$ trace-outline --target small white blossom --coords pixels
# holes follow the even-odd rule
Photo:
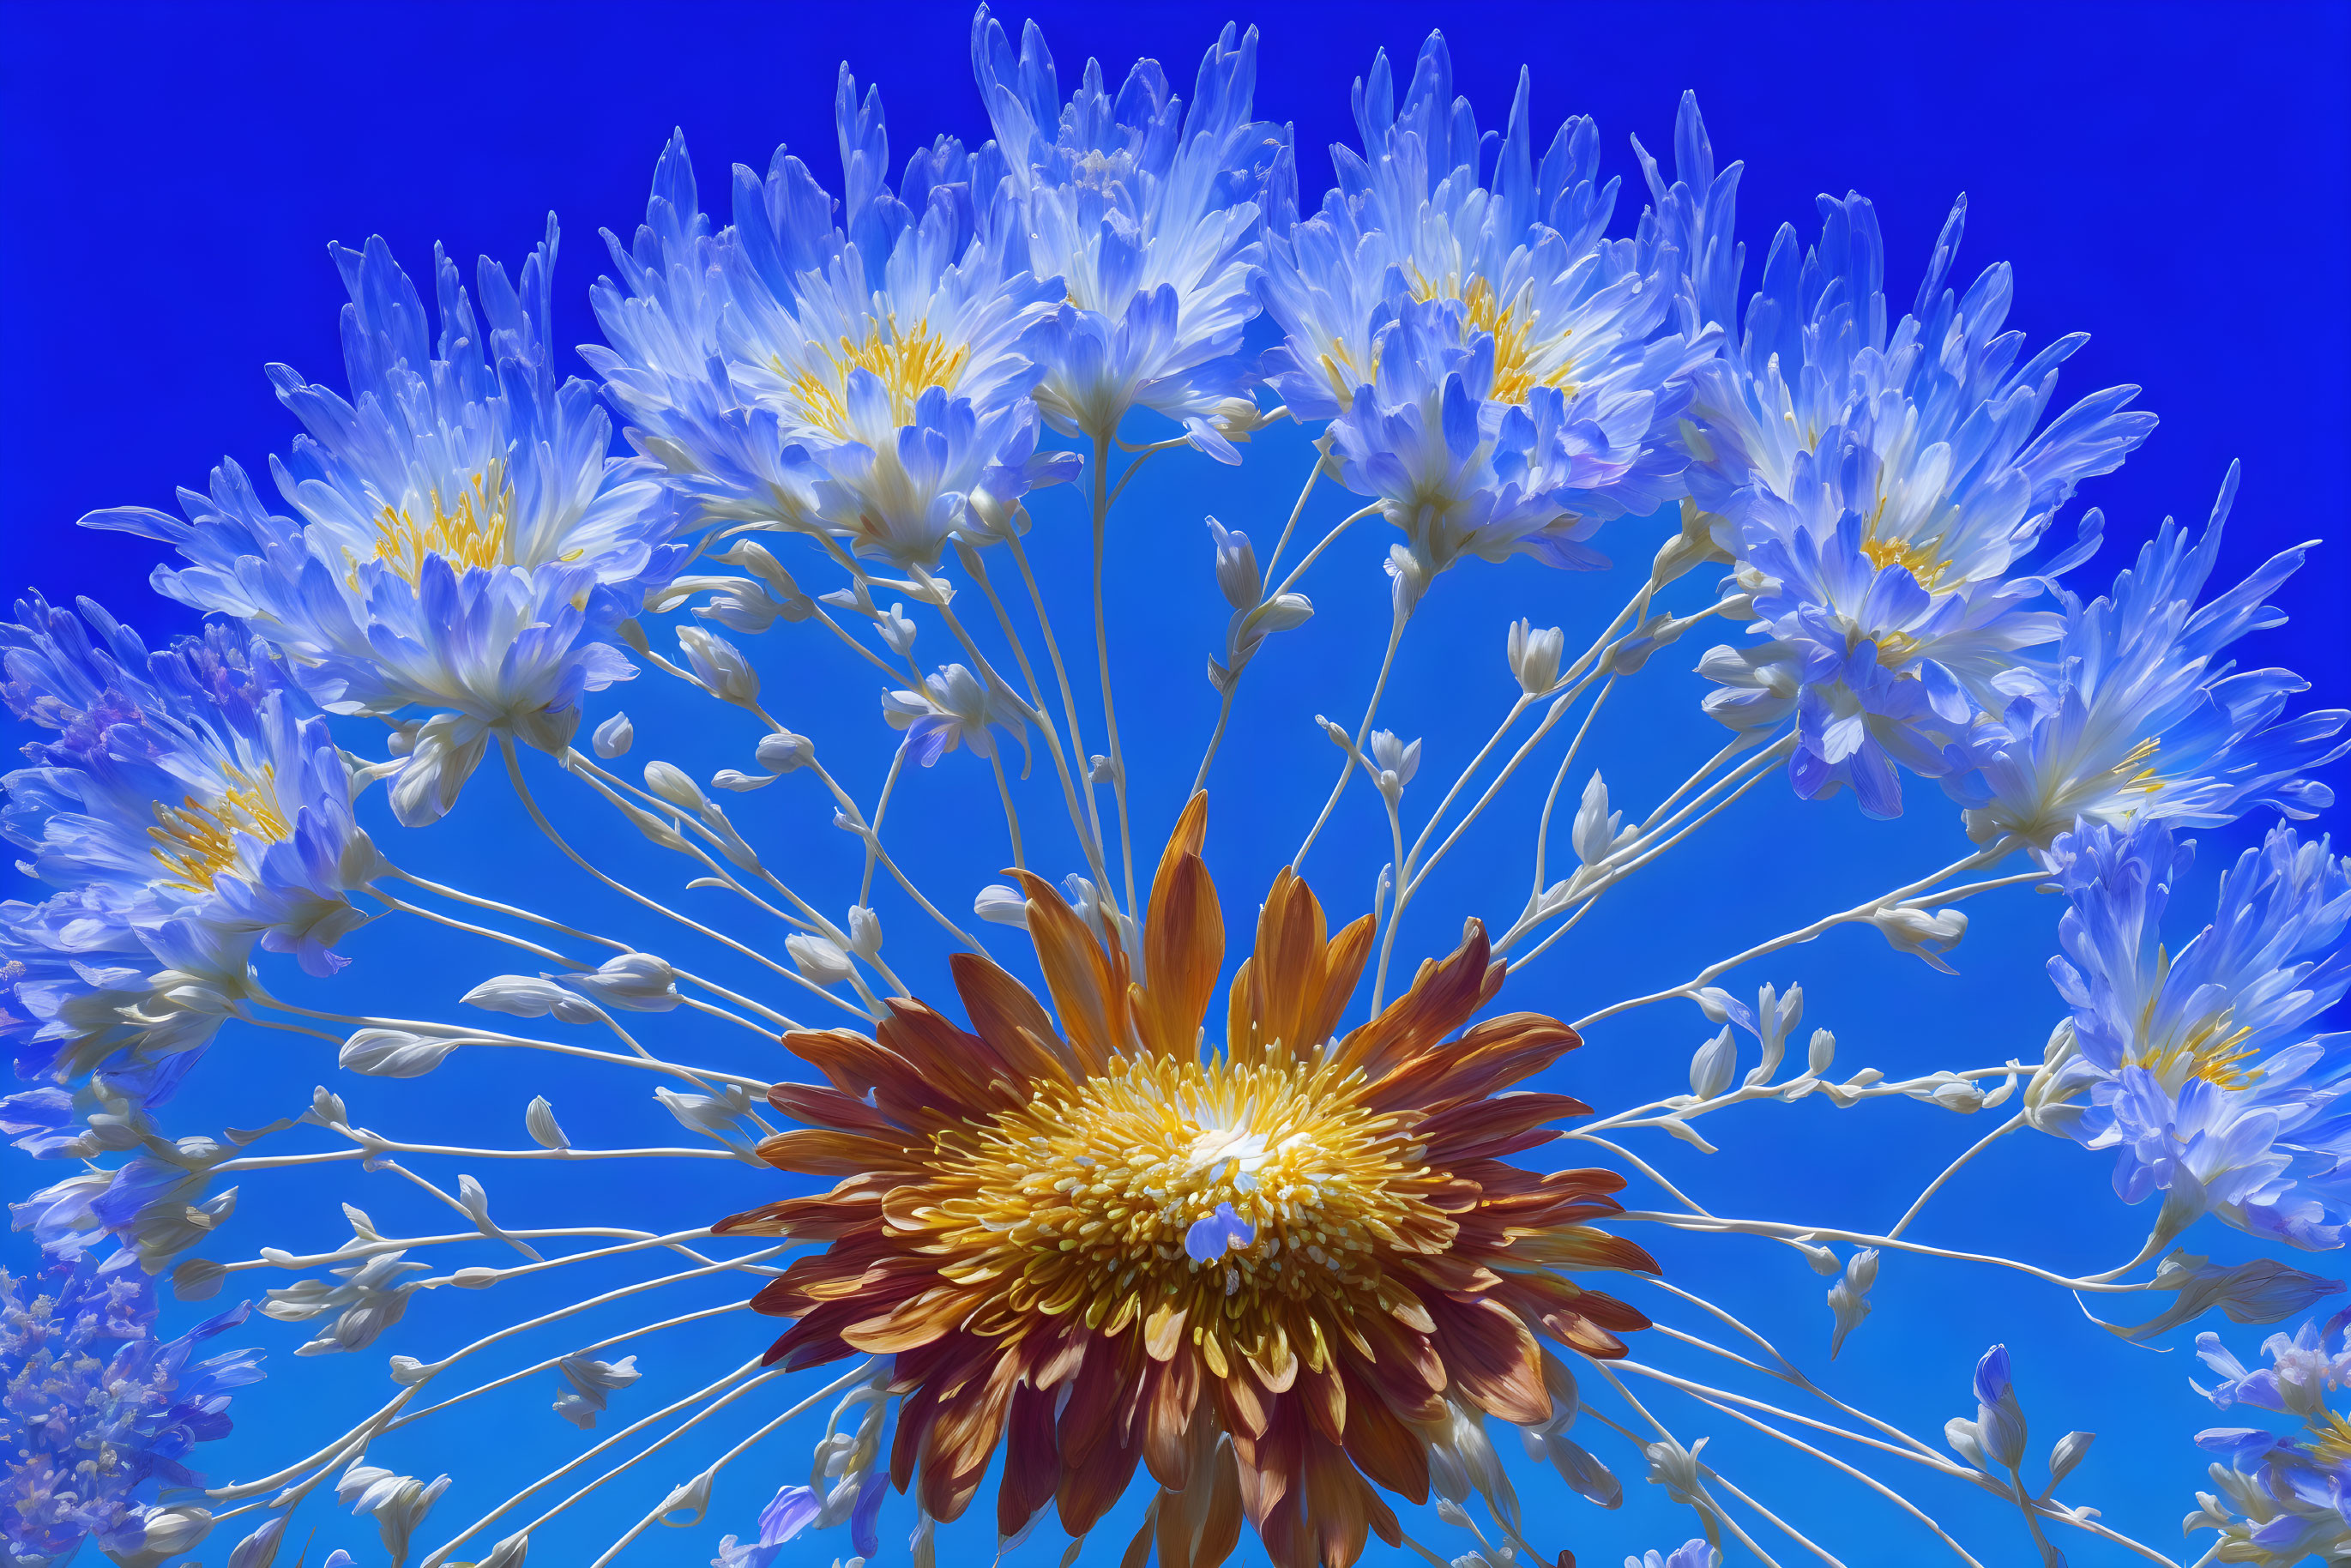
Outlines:
[[[695,781],[681,769],[664,761],[655,760],[646,764],[643,772],[644,786],[649,792],[682,810],[699,812],[708,809],[707,799]]]
[[[1026,928],[1028,922],[1027,896],[1019,889],[1006,884],[993,883],[983,887],[975,899],[974,912],[980,919],[993,923]]]
[[[1715,1038],[1702,1046],[1693,1056],[1689,1071],[1692,1096],[1699,1100],[1710,1100],[1720,1095],[1729,1088],[1735,1065],[1736,1049],[1733,1030],[1727,1025]]]
[[[632,1386],[640,1377],[633,1354],[613,1364],[590,1359],[581,1354],[560,1358],[556,1366],[569,1386],[553,1403],[552,1409],[583,1431],[594,1428],[598,1416],[605,1409],[610,1393]]]
[[[672,1010],[680,1004],[674,968],[663,958],[643,953],[625,953],[609,959],[592,972],[541,976],[581,992],[605,1006],[634,1011],[656,1012]]]
[[[496,977],[476,986],[461,998],[462,1004],[511,1016],[532,1018],[552,1015],[559,1020],[575,1024],[595,1022],[601,1015],[597,1009],[572,990],[544,977],[512,975]]]
[[[801,977],[819,986],[830,986],[846,982],[853,977],[854,967],[848,954],[831,939],[820,936],[795,934],[785,938],[787,953]]]
[[[682,653],[696,682],[720,700],[747,707],[757,705],[760,692],[759,677],[738,648],[729,641],[700,627],[681,626],[676,634]]]
[[[792,772],[814,760],[814,744],[805,737],[787,731],[779,731],[762,737],[757,747],[757,759],[759,766],[778,775]]]
[[[333,1286],[319,1279],[302,1280],[293,1286],[267,1291],[262,1312],[279,1322],[304,1322],[335,1312],[336,1319],[295,1352],[299,1356],[360,1351],[402,1317],[413,1286],[398,1282],[403,1273],[426,1270],[426,1264],[404,1261],[402,1251],[380,1254],[350,1267],[329,1270],[342,1284]]]
[[[1959,944],[1968,929],[1969,916],[1961,910],[1951,908],[1931,911],[1907,904],[1879,909],[1869,919],[1895,949],[1917,956],[1932,967],[1943,973],[1957,973],[1942,956]]]
[[[394,1568],[405,1563],[413,1532],[450,1484],[450,1477],[444,1473],[429,1484],[375,1467],[353,1464],[338,1481],[337,1501],[350,1507],[354,1515],[368,1514],[375,1518],[385,1551]]]

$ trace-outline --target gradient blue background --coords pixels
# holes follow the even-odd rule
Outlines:
[[[169,502],[225,452],[256,468],[290,432],[258,369],[277,359],[338,384],[337,283],[322,246],[381,232],[414,269],[433,245],[518,259],[553,207],[567,223],[558,339],[590,336],[584,286],[604,265],[596,228],[633,225],[661,141],[683,124],[710,204],[723,210],[726,168],[789,143],[834,184],[831,101],[840,57],[884,88],[898,159],[937,129],[981,138],[961,5],[44,5],[18,0],[0,18],[0,152],[12,227],[0,274],[13,313],[1,392],[0,577],[60,596],[89,592],[160,638],[193,619],[144,587],[162,547],[70,526],[94,507]],[[2069,395],[2130,380],[2165,423],[2123,471],[2089,486],[2112,542],[2074,583],[2102,586],[2162,514],[2200,518],[2231,457],[2248,462],[2223,578],[2297,540],[2344,532],[2347,9],[2333,5],[1407,5],[1256,6],[1264,37],[1258,112],[1294,122],[1310,192],[1328,178],[1321,147],[1352,134],[1346,89],[1381,44],[1406,61],[1431,24],[1453,39],[1458,86],[1498,124],[1521,60],[1533,67],[1536,122],[1594,114],[1625,230],[1642,204],[1626,132],[1666,149],[1678,91],[1698,89],[1720,154],[1748,162],[1740,206],[1750,278],[1778,223],[1811,229],[1814,192],[1860,189],[1876,200],[1898,309],[1956,192],[1971,193],[1962,276],[2003,257],[2018,268],[2016,326],[2094,335],[2065,372]],[[2064,1494],[2160,1546],[2201,1479],[2189,1360],[2118,1345],[2067,1301],[1988,1270],[1892,1260],[1834,1385],[1928,1437],[1968,1407],[1967,1369],[1988,1343],[2011,1340],[2037,1448],[2071,1427],[2102,1434]],[[1940,795],[1914,784],[1902,822],[1865,828],[1846,801],[1807,807],[1767,784],[1739,816],[1620,895],[1514,988],[1517,1003],[1576,1015],[1964,852]],[[1207,509],[1270,541],[1305,462],[1294,432],[1261,442],[1238,474],[1176,455],[1123,507],[1113,582],[1130,593],[1117,637],[1144,845],[1172,818],[1215,707],[1197,668],[1222,625],[1198,515]],[[1254,668],[1217,780],[1211,861],[1238,925],[1319,804],[1332,757],[1304,716],[1358,713],[1384,630],[1384,539],[1365,530],[1308,580],[1321,614]],[[1852,932],[1737,979],[1805,979],[1809,1017],[1839,1031],[1844,1064],[1903,1073],[2036,1055],[2057,1007],[2041,975],[2055,910],[2014,892],[1982,901],[1951,982]],[[1722,1116],[1712,1161],[1654,1136],[1638,1147],[1724,1211],[1882,1228],[1930,1174],[1991,1124],[1904,1103],[1838,1113],[1818,1101]],[[357,1082],[293,1036],[225,1040],[171,1112],[174,1133],[251,1124],[299,1108],[312,1081],[334,1082],[373,1124],[459,1143],[518,1144],[520,1103],[547,1092],[580,1144],[646,1134],[643,1113],[517,1059],[465,1059],[413,1084]],[[1508,703],[1500,629],[1519,613],[1577,628],[1625,589],[1516,565],[1456,573],[1415,625],[1387,716],[1426,741],[1436,789]],[[2051,1268],[2102,1269],[2130,1254],[2152,1213],[2115,1203],[2103,1158],[2031,1136],[1955,1182],[1916,1234],[1957,1247],[2001,1239]],[[1743,1440],[1730,1423],[1662,1398],[1651,1407],[1855,1564],[1928,1561],[1928,1540],[1851,1484]],[[204,1456],[215,1479],[272,1469],[319,1427],[319,1405],[383,1398],[381,1354],[293,1363],[302,1330],[263,1327],[279,1376],[238,1399],[239,1437]],[[1590,755],[1637,811],[1717,742],[1695,710],[1702,627],[1597,727]],[[580,1446],[546,1406],[552,1377],[383,1459],[457,1475],[444,1525]],[[773,1179],[714,1163],[708,1190],[647,1189],[623,1168],[482,1170],[508,1224],[556,1204],[672,1229],[771,1196]],[[1825,1363],[1824,1286],[1782,1248],[1650,1239],[1682,1283],[1742,1303],[1816,1369]],[[782,706],[869,802],[885,759],[862,667],[829,685],[804,675],[812,644],[782,627],[757,646]],[[498,959],[389,925],[355,936],[346,977],[285,995],[438,1012]],[[492,780],[441,830],[385,838],[402,862],[460,880],[491,852],[570,909],[606,915],[538,844]],[[903,792],[892,836],[908,860],[980,880],[1004,854],[984,777],[956,757]],[[1184,86],[1217,16],[1194,6],[1035,5],[1069,84],[1082,58],[1159,55]],[[1551,1080],[1604,1106],[1674,1092],[1704,1030],[1686,1009],[1601,1031]],[[1597,1563],[1689,1533],[1595,1430],[1635,1496],[1617,1516],[1528,1487],[1536,1538]],[[2279,599],[2296,620],[2246,649],[2343,698],[2342,564],[2329,549]],[[742,1460],[698,1531],[653,1533],[628,1561],[695,1563],[806,1462],[797,1434]],[[1453,862],[1399,944],[1404,961],[1448,946],[1462,910],[1517,904],[1511,850]],[[805,850],[812,897],[839,908],[855,883],[802,779],[744,800],[737,815]],[[644,1347],[653,1379],[614,1403],[625,1418],[742,1359],[765,1326],[726,1318],[726,1333]],[[218,1255],[321,1239],[319,1190],[254,1179]],[[749,739],[624,688],[644,757],[743,767]],[[1338,915],[1361,909],[1385,839],[1360,788],[1341,834],[1309,867]],[[2029,1561],[2021,1528],[1979,1495],[1921,1477],[1913,1490],[1991,1561]],[[527,1300],[560,1301],[562,1274],[548,1289],[420,1299],[409,1332],[453,1346]],[[653,1033],[683,1053],[780,1076],[775,1051],[704,1040],[673,1019]],[[444,1228],[391,1180],[340,1186],[392,1225]],[[628,1518],[716,1451],[683,1443],[645,1467]],[[534,1563],[587,1562],[601,1543],[589,1531],[540,1536]],[[2191,913],[2245,831],[2207,836]],[[373,1539],[312,1503],[319,1549]],[[2231,1261],[2256,1250],[2233,1232],[2200,1230],[2189,1242]],[[1652,538],[1628,525],[1607,533],[1636,571]],[[1068,495],[1040,505],[1040,538],[1072,526]],[[2064,1542],[2077,1565],[2126,1560],[2077,1535]],[[674,885],[674,873],[616,843],[607,852]],[[10,1154],[11,1190],[56,1176]],[[885,906],[898,957],[921,934]],[[1126,1533],[1112,1521],[1089,1557],[1113,1560]]]

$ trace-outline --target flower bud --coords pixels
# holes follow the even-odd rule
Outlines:
[[[847,953],[831,939],[816,936],[795,934],[786,938],[787,952],[801,977],[819,986],[829,986],[848,981],[855,971]]]
[[[414,1078],[432,1071],[464,1041],[456,1039],[428,1038],[396,1030],[365,1029],[354,1032],[341,1047],[338,1063],[347,1070],[367,1075],[394,1078]]]
[[[1736,1051],[1733,1031],[1728,1025],[1693,1055],[1689,1077],[1693,1095],[1699,1100],[1710,1100],[1723,1093],[1729,1084],[1735,1064]]]
[[[1529,620],[1522,618],[1510,626],[1505,644],[1509,665],[1527,696],[1538,696],[1547,694],[1557,685],[1560,663],[1563,650],[1563,630],[1556,627],[1534,631]]]
[[[608,760],[619,757],[628,750],[633,740],[633,724],[625,713],[616,713],[597,727],[592,735],[592,747],[598,757]]]
[[[870,962],[875,960],[883,946],[883,933],[878,915],[871,908],[860,905],[852,907],[849,912],[850,932],[850,951]]]
[[[1868,917],[1895,949],[1913,954],[1941,973],[1957,972],[1941,956],[1962,940],[1970,922],[1966,913],[1952,907],[1934,912],[1907,904],[1878,909]]]
[[[646,763],[643,772],[644,784],[647,790],[664,801],[684,810],[697,812],[707,809],[707,800],[694,780],[680,769],[666,762],[657,760]]]
[[[684,626],[677,630],[678,643],[696,681],[719,699],[746,707],[757,705],[760,689],[759,678],[739,649],[727,640],[700,627]]]
[[[765,737],[758,744],[757,759],[758,766],[777,774],[790,773],[814,760],[813,744],[808,737],[787,731],[779,731]]]

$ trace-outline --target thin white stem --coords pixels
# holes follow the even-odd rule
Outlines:
[[[1410,619],[1411,610],[1400,602],[1395,612],[1383,661],[1363,718],[1355,731],[1348,755],[1328,800],[1291,861],[1292,867],[1301,864],[1333,811],[1352,776],[1382,701],[1404,630]]]
[[[2024,1124],[2025,1113],[2019,1112],[1988,1134],[1954,1160],[1923,1190],[1888,1233],[1892,1237],[1899,1237],[1932,1197],[1963,1167],[1994,1143]]]
[[[1123,866],[1126,913],[1139,915],[1123,754],[1113,695],[1103,586],[1106,562],[1107,521],[1113,495],[1105,496],[1108,438],[1096,436],[1093,465],[1092,548],[1093,551],[1092,592],[1093,616],[1099,678]],[[1146,458],[1148,454],[1131,464],[1120,485],[1120,489]]]

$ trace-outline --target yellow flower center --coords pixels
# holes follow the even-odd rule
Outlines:
[[[2322,1465],[2338,1465],[2351,1459],[2351,1425],[2340,1415],[2331,1411],[2325,1411],[2310,1419],[2306,1427],[2315,1440],[2311,1446],[2313,1457]]]
[[[1863,540],[1862,552],[1879,570],[1890,566],[1898,566],[1909,572],[1920,588],[1931,593],[1948,571],[1950,563],[1937,559],[1932,549],[1908,540],[1881,538],[1873,534]]]
[[[977,1133],[941,1135],[937,1176],[886,1213],[896,1228],[931,1232],[946,1277],[961,1284],[998,1281],[1001,1294],[971,1322],[979,1333],[1008,1333],[1033,1314],[1081,1313],[1087,1327],[1114,1334],[1141,1321],[1146,1335],[1187,1334],[1217,1376],[1228,1373],[1229,1354],[1287,1363],[1294,1326],[1310,1367],[1322,1363],[1325,1322],[1353,1338],[1347,1317],[1393,1306],[1381,1260],[1387,1253],[1442,1250],[1458,1228],[1427,1197],[1447,1179],[1422,1166],[1405,1118],[1370,1113],[1352,1098],[1361,1080],[1313,1066],[1121,1061],[1108,1075],[1046,1094]]]
[[[1455,298],[1463,302],[1468,329],[1491,333],[1495,341],[1495,378],[1492,397],[1499,402],[1523,404],[1535,386],[1548,386],[1573,394],[1572,364],[1563,359],[1548,369],[1536,364],[1538,310],[1521,308],[1525,293],[1510,304],[1502,303],[1488,278],[1479,275],[1465,281],[1458,275],[1449,275],[1438,285],[1416,273],[1415,297],[1419,299]]]
[[[437,488],[425,498],[430,517],[419,517],[407,508],[387,506],[376,516],[374,559],[386,561],[413,587],[418,584],[426,556],[438,554],[458,570],[499,565],[507,560],[511,493],[505,482],[502,464],[494,462],[446,499]],[[352,560],[346,574],[347,583],[356,591],[358,562]]]
[[[231,768],[232,788],[208,805],[189,796],[178,809],[156,803],[157,825],[148,831],[156,843],[154,857],[170,874],[165,883],[196,894],[211,893],[217,876],[236,860],[235,836],[241,831],[274,843],[290,838],[291,827],[276,804],[272,770],[265,765],[255,778]]]
[[[2250,1027],[2234,1026],[2232,1009],[2204,1019],[2183,1037],[2163,1044],[2151,1044],[2132,1057],[2131,1061],[2152,1073],[2175,1092],[2189,1080],[2200,1078],[2225,1090],[2243,1090],[2260,1080],[2262,1070],[2239,1066],[2256,1053],[2243,1043],[2252,1034]],[[2156,982],[2143,1013],[2139,1030],[2143,1039],[2152,1032],[2155,1012],[2169,967],[2168,952],[2159,948]]]
[[[864,369],[881,382],[890,401],[894,423],[903,425],[912,421],[914,404],[924,392],[936,387],[952,392],[969,357],[968,346],[952,346],[924,321],[909,331],[902,331],[893,314],[884,322],[871,324],[862,343],[843,335],[833,348],[819,347],[827,359],[823,367],[804,369],[793,376],[791,392],[804,420],[841,438],[850,434],[844,392],[849,376],[856,370]]]

